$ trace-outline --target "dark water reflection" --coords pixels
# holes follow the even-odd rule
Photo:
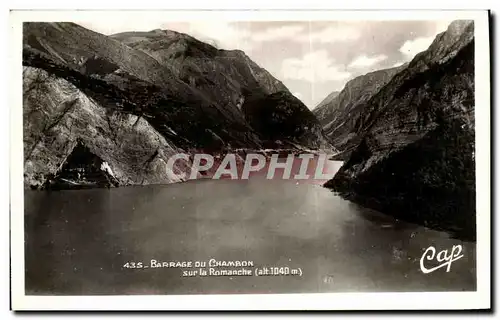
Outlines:
[[[329,292],[366,291],[408,291],[475,290],[475,244],[453,239],[446,233],[402,222],[344,200],[318,185],[293,181],[271,180],[256,177],[246,181],[216,180],[202,180],[164,186],[155,186],[49,192],[25,192],[26,282],[27,294],[152,294]],[[211,258],[222,260],[253,260],[256,266],[285,266],[302,269],[303,276],[245,277],[181,277],[181,269],[127,269],[122,266],[129,261],[142,261],[148,265],[151,259],[164,261],[207,260]],[[458,244],[464,247],[464,257],[452,264],[450,273],[443,269],[427,274],[420,272],[419,261],[424,250],[431,245],[442,251]]]

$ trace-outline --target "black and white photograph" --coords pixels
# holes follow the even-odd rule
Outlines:
[[[446,294],[489,294],[490,149],[489,47],[487,11],[438,12],[413,11],[322,12],[252,12],[230,15],[216,11],[187,13],[125,11],[11,12],[13,89],[16,97],[12,118],[12,191],[19,202],[11,204],[13,295],[16,309],[30,308],[27,301],[40,301],[37,308],[53,308],[46,298],[124,297],[131,299],[145,297],[238,297],[313,294],[369,294],[356,309],[364,309],[371,295],[384,294],[438,294],[435,299],[445,300]],[[454,308],[468,307],[481,299],[470,299]],[[127,303],[117,304],[112,309],[127,309]],[[396,299],[387,302],[398,308]]]

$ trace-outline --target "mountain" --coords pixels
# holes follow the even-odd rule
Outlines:
[[[317,109],[322,107],[323,106],[328,104],[340,94],[340,91],[333,91],[326,97],[313,109],[313,113],[314,113],[314,109]]]
[[[417,55],[406,68],[398,73],[374,96],[367,102],[360,115],[359,128],[360,142],[332,180],[328,181],[325,186],[333,189],[348,199],[406,220],[421,223],[429,227],[454,231],[457,238],[474,239],[475,231],[474,94],[474,27],[472,21],[454,21],[445,32],[439,34],[427,50]]]
[[[223,113],[233,115],[233,120],[250,126],[257,131],[265,146],[273,147],[274,141],[287,141],[314,148],[327,148],[329,145],[311,113],[307,107],[299,100],[295,98],[281,82],[273,77],[270,73],[256,64],[242,50],[219,50],[186,34],[167,30],[158,29],[148,32],[128,32],[111,35],[115,38],[135,49],[143,51],[171,70],[179,78],[202,92],[204,96],[218,104]],[[259,100],[264,104],[272,100],[272,105],[267,104],[270,109],[276,107],[290,113],[291,117],[281,117],[273,112],[266,112],[266,118],[255,119],[255,113],[263,114],[258,110],[252,110],[260,106]],[[278,134],[284,126],[293,127],[293,133],[289,130],[283,135],[275,135],[270,139],[267,129],[275,130]],[[304,123],[296,122],[295,114],[304,115]],[[272,128],[268,128],[264,126],[273,123],[279,126]],[[308,131],[302,129],[306,127],[313,129],[313,135]],[[274,115],[281,119],[273,119]]]
[[[55,23],[30,22],[23,25],[23,98],[25,166],[25,185],[36,189],[56,180],[73,181],[85,172],[84,178],[96,184],[118,185],[172,182],[176,177],[165,170],[164,165],[171,154],[184,151],[218,152],[235,148],[255,149],[280,147],[329,148],[319,123],[303,103],[294,97],[282,83],[256,64],[241,51],[220,50],[187,35],[166,30],[105,36],[72,23],[59,22]],[[277,127],[273,135],[262,124],[276,123]],[[259,101],[264,102],[274,112],[261,112]],[[185,171],[190,164],[179,161],[180,171]],[[255,118],[256,114],[277,119]],[[304,115],[302,122],[296,115]]]
[[[375,71],[355,78],[349,81],[345,86],[340,93],[333,92],[314,109],[313,112],[323,126],[325,133],[334,146],[342,152],[336,157],[347,158],[349,151],[360,141],[357,141],[357,131],[359,128],[359,119],[366,102],[381,88],[390,81],[395,74],[407,67],[406,64],[399,67]]]
[[[76,80],[70,81],[37,67],[24,67],[23,76],[24,160],[25,158],[24,173],[26,187],[45,188],[54,181],[61,179],[75,181],[71,177],[80,172],[66,172],[65,167],[73,167],[78,171],[83,168],[85,172],[91,171],[93,177],[85,177],[88,182],[107,185],[107,179],[103,177],[100,168],[105,162],[111,169],[110,178],[117,179],[118,185],[170,182],[176,181],[175,177],[166,170],[165,162],[169,156],[182,151],[159,133],[146,119],[129,112],[116,111],[112,108],[103,106],[105,99],[101,102],[87,93],[92,89],[98,92],[101,88],[104,94],[111,93],[106,86],[91,88],[75,85],[77,79],[84,82],[89,80],[77,72],[73,74]],[[188,168],[191,164],[178,161],[176,164]],[[70,72],[66,69],[61,69],[65,74]],[[89,159],[95,164],[88,166]],[[92,158],[100,159],[97,163]]]

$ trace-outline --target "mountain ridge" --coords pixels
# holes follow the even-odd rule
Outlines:
[[[23,24],[24,123],[25,139],[25,186],[40,188],[56,176],[62,167],[76,169],[78,164],[65,165],[64,160],[81,161],[87,167],[98,158],[114,172],[118,172],[116,179],[120,185],[129,184],[170,183],[173,177],[161,166],[172,152],[195,150],[207,152],[219,152],[236,148],[256,149],[274,147],[295,148],[295,144],[315,149],[329,146],[316,119],[306,125],[316,127],[313,135],[307,135],[300,129],[303,125],[295,119],[284,119],[282,126],[297,126],[285,136],[275,136],[270,141],[266,132],[259,132],[246,120],[253,107],[244,101],[249,93],[266,100],[268,95],[281,92],[273,107],[309,112],[300,100],[289,103],[291,94],[282,83],[252,61],[243,53],[226,53],[221,57],[206,44],[196,41],[194,49],[183,42],[174,43],[172,62],[162,64],[148,54],[114,39],[89,30],[73,23],[37,23]],[[135,148],[135,155],[115,156],[121,154],[125,140]],[[148,169],[140,168],[135,175],[132,169],[138,161],[144,163]],[[64,107],[73,104],[92,112],[82,113],[73,108]],[[78,141],[80,157],[70,155]],[[142,42],[142,46],[151,47],[151,42]],[[139,142],[153,138],[158,142]],[[151,159],[158,163],[151,169]],[[119,131],[127,135],[120,138]],[[89,151],[97,157],[86,155]],[[145,130],[137,132],[138,126]],[[259,125],[254,119],[253,126]],[[114,120],[119,127],[114,128]]]

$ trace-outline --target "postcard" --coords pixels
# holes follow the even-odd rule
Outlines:
[[[342,310],[490,309],[490,140],[489,17],[487,11],[41,11],[12,10],[10,15],[11,229],[12,309],[17,310]]]

